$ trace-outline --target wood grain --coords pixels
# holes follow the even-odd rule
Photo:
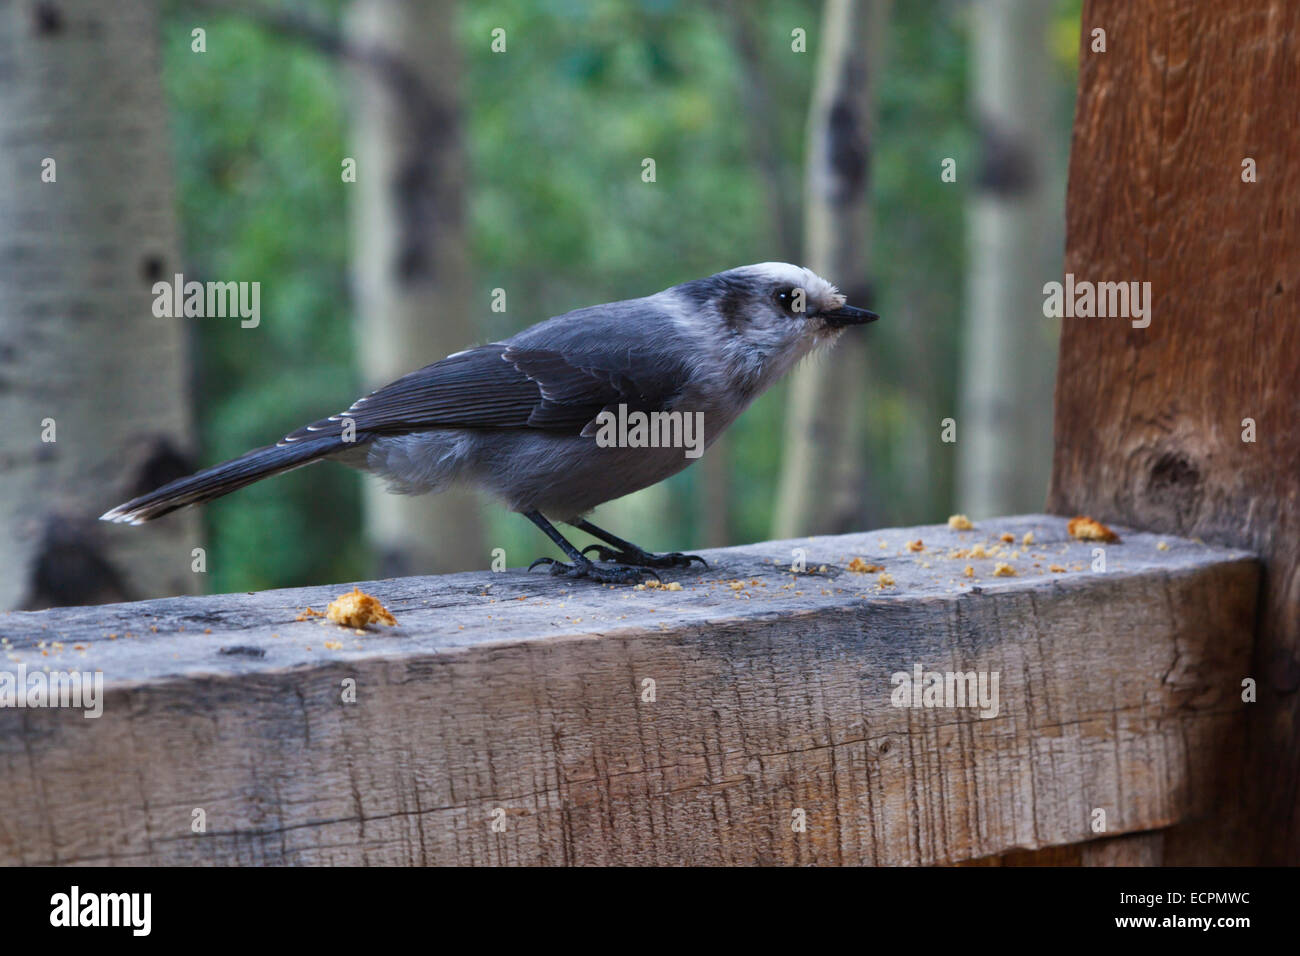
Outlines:
[[[1300,5],[1279,0],[1154,0],[1150,3],[1089,0],[1083,14],[1084,41],[1069,184],[1066,271],[1093,281],[1151,281],[1154,303],[1150,327],[1138,329],[1122,319],[1064,319],[1056,402],[1056,440],[1049,510],[1063,515],[1080,511],[1153,531],[1183,534],[1260,553],[1265,563],[1259,634],[1250,674],[1259,684],[1259,703],[1249,709],[1249,723],[1217,778],[1217,800],[1230,809],[1210,823],[1169,833],[1164,852],[1168,863],[1300,863],[1300,429],[1300,321],[1300,125],[1292,121],[1300,94]],[[1090,31],[1106,29],[1108,52],[1090,53]],[[1255,160],[1258,182],[1242,182],[1243,159]],[[1247,418],[1256,423],[1257,441],[1242,441]]]
[[[399,627],[363,634],[294,617],[348,588],[342,586],[0,615],[8,664],[103,670],[106,682],[104,715],[92,720],[70,710],[0,709],[0,862],[31,864],[915,864],[949,862],[1091,839],[1090,813],[1105,809],[1108,835],[1155,828],[1216,809],[1204,796],[1220,747],[1241,731],[1238,687],[1251,642],[1258,568],[1246,553],[1120,530],[1124,541],[1107,547],[1107,572],[1091,572],[1092,546],[1068,539],[1061,519],[1029,515],[984,523],[973,533],[928,526],[709,551],[711,570],[677,574],[681,591],[590,586],[518,571],[365,583],[396,614]],[[999,714],[982,720],[972,710],[894,708],[890,675],[920,663],[928,670],[998,671]],[[949,558],[947,550],[1029,531],[1037,543],[1011,562],[1019,576],[991,577],[994,559]],[[844,569],[857,556],[887,567],[895,587]],[[809,574],[788,571],[794,548],[806,549]],[[193,812],[206,812],[206,833],[191,832]],[[341,702],[341,686],[356,683],[356,703]],[[796,809],[806,812],[807,832],[791,829]],[[647,678],[655,682],[654,702],[643,699]]]

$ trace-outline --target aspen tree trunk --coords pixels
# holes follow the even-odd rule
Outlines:
[[[455,4],[449,0],[353,0],[346,23],[347,40],[361,50],[379,53],[354,71],[356,94],[353,146],[358,180],[353,184],[354,272],[358,313],[358,346],[365,385],[371,389],[474,344],[478,334],[471,316],[489,304],[470,302],[465,203],[466,173],[458,88],[461,69],[455,41]],[[413,498],[388,494],[381,483],[367,479],[365,501],[368,538],[377,552],[383,576],[483,568],[489,562],[477,498],[467,490]]]
[[[95,519],[108,508],[191,470],[185,319],[154,317],[152,284],[182,272],[160,65],[157,11],[154,0],[50,0],[0,3],[0,401],[5,436],[0,471],[0,608],[94,603],[198,592],[202,578],[192,570],[192,549],[202,546],[196,513],[184,511],[144,528],[110,526]]]
[[[873,100],[871,78],[888,12],[886,0],[827,0],[817,50],[818,70],[809,122],[805,220],[804,265],[839,285],[852,304],[868,304],[869,178]],[[784,454],[772,535],[777,538],[849,529],[859,523],[867,493],[866,440],[864,410],[869,361],[864,330],[849,330],[833,350],[802,364],[792,376],[783,448]]]
[[[1053,266],[1060,251],[1047,238],[1047,145],[1049,68],[1045,33],[1052,5],[1035,0],[978,0],[971,9],[973,106],[981,134],[981,157],[969,203],[966,308],[961,403],[957,421],[958,477],[956,495],[960,509],[978,517],[1037,510],[1045,500],[1051,447],[1050,376],[1055,364],[1057,325],[1043,316],[1042,285],[1057,274]]]

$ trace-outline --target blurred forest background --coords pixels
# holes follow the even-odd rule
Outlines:
[[[247,330],[231,319],[170,320],[185,330],[193,432],[182,442],[189,464],[207,465],[269,442],[403,372],[581,305],[637,296],[741,264],[779,258],[808,264],[883,317],[834,358],[814,362],[760,400],[702,461],[663,485],[601,508],[594,520],[648,548],[678,550],[786,536],[938,521],[961,509],[977,517],[1042,509],[1050,460],[1050,420],[1057,328],[1041,314],[1041,286],[1061,273],[1064,192],[1079,46],[1081,0],[585,0],[129,0],[148,30],[104,60],[106,69],[157,68],[165,98],[165,125],[182,260],[162,278],[261,282],[261,325]],[[435,568],[485,568],[499,546],[513,567],[555,550],[526,522],[486,502],[380,499],[356,473],[327,463],[255,485],[205,507],[173,559],[187,565],[193,538],[207,547],[206,574],[188,589],[234,591],[351,580]],[[45,561],[54,532],[21,522],[13,493],[0,487],[14,537],[46,541]],[[76,603],[85,596],[34,586],[7,604]],[[5,30],[45,30],[39,2],[30,21]],[[356,158],[356,183],[341,177],[343,159]],[[506,290],[506,311],[492,311],[494,289]],[[153,526],[94,534],[148,536]],[[655,160],[655,182],[642,180],[645,157]],[[493,50],[495,29],[504,29],[505,52]],[[203,28],[205,51],[194,51],[194,29]],[[94,513],[121,500],[103,492]],[[50,154],[37,143],[22,162]]]

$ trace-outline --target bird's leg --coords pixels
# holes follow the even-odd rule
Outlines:
[[[603,540],[614,547],[610,548],[596,544],[590,545],[582,550],[583,555],[594,549],[600,561],[615,561],[622,564],[643,567],[689,567],[692,561],[698,561],[707,568],[707,563],[702,557],[678,552],[655,554],[647,551],[598,527],[585,519],[570,523],[575,527]]]
[[[644,567],[634,567],[621,564],[597,566],[565,538],[560,533],[540,512],[532,511],[524,514],[567,554],[573,563],[566,564],[549,557],[543,557],[536,560],[529,566],[529,571],[540,564],[550,565],[552,574],[575,578],[586,577],[604,583],[641,583],[647,574],[658,579],[658,575]]]

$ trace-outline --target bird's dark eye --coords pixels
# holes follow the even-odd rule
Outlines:
[[[792,316],[805,314],[807,310],[805,289],[797,287],[782,287],[775,294],[776,301],[783,311]]]

